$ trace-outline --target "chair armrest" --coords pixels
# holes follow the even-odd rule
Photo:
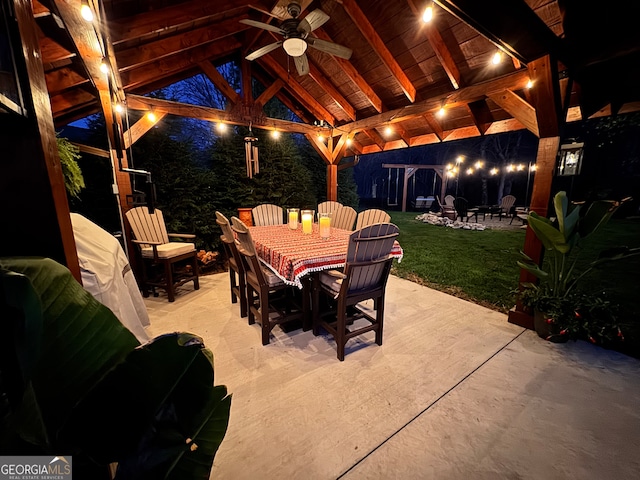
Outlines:
[[[190,234],[172,233],[168,233],[168,236],[171,237],[178,237],[185,238],[189,239],[194,238],[197,236],[194,234]]]
[[[138,240],[133,239],[132,242],[137,244],[152,245],[152,246],[163,245],[163,242],[146,241]]]
[[[338,278],[343,279],[347,278],[345,274],[339,271],[335,270],[328,270],[323,273],[325,273],[331,276]]]

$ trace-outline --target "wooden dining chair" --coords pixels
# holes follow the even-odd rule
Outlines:
[[[131,228],[134,238],[132,242],[138,246],[139,257],[142,265],[141,288],[143,295],[147,298],[150,288],[155,294],[155,288],[161,288],[166,290],[169,302],[173,302],[175,298],[175,288],[193,280],[195,290],[199,290],[199,274],[195,243],[170,241],[170,238],[178,238],[193,239],[196,235],[190,234],[167,233],[162,211],[156,208],[153,213],[149,213],[148,206],[134,207],[126,212],[125,216]],[[177,271],[175,267],[179,262],[190,264],[190,269],[186,267]],[[161,272],[153,272],[159,268]]]
[[[279,225],[284,224],[284,213],[282,207],[272,204],[261,204],[252,209],[253,222],[254,226],[258,226]]]
[[[370,331],[375,331],[375,342],[382,346],[385,292],[392,261],[390,254],[399,231],[396,225],[388,223],[374,224],[358,230],[350,235],[346,258],[346,263],[343,271],[331,270],[320,273],[316,280],[313,297],[313,334],[319,335],[321,327],[336,339],[337,356],[340,361],[344,360],[346,343],[351,339]],[[366,300],[374,300],[375,317],[357,304]],[[327,298],[328,307],[321,312],[320,294]],[[359,319],[365,319],[366,325],[356,327],[354,322]]]
[[[339,206],[333,213],[331,219],[331,226],[335,228],[346,230],[353,230],[355,219],[356,221],[357,214],[356,210],[349,206]]]
[[[318,204],[317,209],[317,213],[334,213],[338,208],[342,206],[342,203],[335,201],[326,201]]]
[[[229,221],[222,213],[216,210],[216,222],[220,227],[222,231],[220,238],[223,244],[228,263],[230,282],[231,299],[232,303],[236,303],[240,302],[240,317],[247,317],[247,308],[246,285],[244,263],[237,248],[234,234]]]
[[[378,223],[386,223],[390,222],[390,215],[383,210],[375,209],[369,209],[360,212],[357,216],[355,230],[358,230],[366,226]]]
[[[304,320],[306,312],[306,302],[297,302],[295,296],[299,293],[296,288],[288,285],[261,262],[257,254],[254,243],[248,228],[236,217],[232,217],[232,229],[235,233],[238,251],[242,256],[245,265],[248,313],[248,324],[253,324],[257,321],[261,326],[262,345],[269,345],[271,332],[275,326],[296,320]]]

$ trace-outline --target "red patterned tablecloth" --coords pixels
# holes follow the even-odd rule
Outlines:
[[[258,255],[264,263],[286,283],[302,288],[301,278],[313,272],[344,266],[346,258],[349,237],[352,231],[331,228],[331,237],[325,240],[320,238],[317,224],[313,224],[313,232],[310,236],[303,234],[300,227],[296,230],[292,230],[286,225],[249,227]],[[401,261],[404,252],[396,240],[392,249],[391,256]]]

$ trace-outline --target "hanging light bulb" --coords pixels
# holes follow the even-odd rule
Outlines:
[[[276,130],[273,130],[271,133],[272,138],[277,140],[278,139],[280,138],[280,132]]]
[[[389,126],[388,125],[385,129],[385,134],[386,136],[390,136],[393,132],[392,128]]]
[[[124,110],[123,105],[119,103],[116,103],[114,108],[117,113],[122,113]]]
[[[530,171],[535,172],[537,170],[537,166],[536,164],[532,164],[530,167]]]
[[[493,55],[492,59],[492,63],[495,65],[497,65],[501,63],[502,59],[502,53],[499,51],[498,51]]]
[[[155,122],[157,118],[155,114],[151,111],[147,113],[147,119],[152,122]]]
[[[530,79],[529,79],[526,85],[527,90],[528,89],[531,89],[533,86],[533,81]]]
[[[512,164],[511,164],[507,166],[507,171],[509,172],[513,172],[515,169],[514,165]]]
[[[491,169],[490,172],[491,175],[495,175],[500,171],[495,167]]]
[[[522,164],[518,164],[516,168],[517,171],[523,171],[525,168],[526,167]]]
[[[484,165],[485,164],[481,161],[480,160],[476,161],[474,165],[476,169],[481,169]]]
[[[444,107],[442,107],[438,110],[437,115],[439,117],[444,117],[445,113],[445,111]]]
[[[428,23],[432,21],[433,17],[433,5],[429,4],[425,10],[422,17],[422,21],[425,23]]]
[[[468,168],[466,171],[467,175],[470,175],[474,173],[474,169],[472,168]]]
[[[350,146],[352,144],[352,140],[351,138],[347,138],[346,143],[347,146]]]
[[[100,71],[105,74],[108,74],[109,72],[109,66],[106,59],[104,57],[100,65]]]
[[[456,159],[456,164],[459,164],[464,163],[464,157],[461,155],[459,155]]]
[[[227,125],[221,122],[220,121],[217,125],[217,131],[220,133],[225,133],[227,128]]]
[[[94,18],[92,9],[91,8],[88,4],[88,0],[82,0],[81,5],[80,13],[84,20],[88,22],[92,22]]]

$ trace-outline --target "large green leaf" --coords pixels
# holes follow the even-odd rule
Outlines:
[[[101,380],[108,371],[124,359],[127,353],[140,343],[119,321],[110,310],[92,297],[73,277],[67,268],[48,258],[22,257],[0,259],[0,265],[3,269],[19,273],[28,278],[41,305],[42,322],[41,349],[32,377],[32,383],[37,405],[42,415],[49,438],[56,439],[58,431],[78,401]],[[16,411],[28,416],[29,410],[21,409]]]
[[[567,215],[567,211],[569,203],[566,192],[562,191],[556,194],[553,199],[554,207],[560,231],[564,233],[565,229],[564,222]]]
[[[613,214],[619,207],[622,203],[610,200],[599,200],[590,204],[580,222],[579,228],[579,232],[582,238],[589,236],[607,223]]]
[[[565,238],[561,232],[547,221],[534,212],[529,215],[529,225],[543,244],[544,247],[549,250],[556,250],[562,253],[567,253],[569,250],[569,246],[567,243]]]

